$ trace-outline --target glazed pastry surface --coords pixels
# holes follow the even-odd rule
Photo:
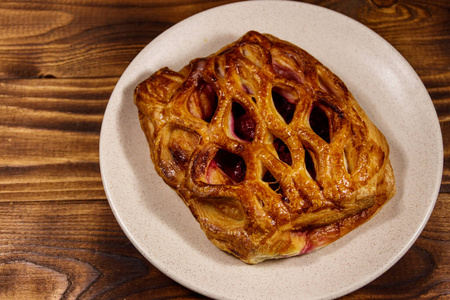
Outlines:
[[[326,67],[301,48],[270,35],[251,31],[235,42],[207,57],[194,59],[178,73],[164,67],[136,87],[134,97],[139,113],[139,121],[148,141],[152,161],[157,172],[181,197],[210,241],[219,248],[250,264],[255,264],[268,259],[289,257],[307,253],[333,242],[370,219],[395,193],[395,181],[389,158],[389,147],[384,136],[368,118],[343,82]]]

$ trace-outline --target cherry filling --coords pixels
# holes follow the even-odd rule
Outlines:
[[[200,103],[202,111],[202,119],[208,122],[210,122],[214,114],[218,104],[218,98],[211,84],[204,83],[200,88]]]
[[[280,160],[289,165],[292,165],[292,159],[291,154],[288,147],[281,139],[277,138],[273,143],[273,144],[278,155]]]
[[[269,183],[269,187],[273,190],[281,194],[282,193],[281,188],[279,183],[274,177],[270,171],[266,171],[262,179],[263,181]]]
[[[282,195],[282,200],[287,203],[289,203],[290,202],[288,198],[284,195],[283,189],[282,189],[280,184],[274,177],[270,171],[266,171],[262,179],[263,181],[268,183],[270,188],[277,193],[277,194]]]
[[[236,102],[233,102],[232,107],[232,111],[233,123],[232,127],[234,132],[236,136],[243,140],[250,141],[254,139],[255,135],[256,125],[254,121],[249,114],[248,114],[243,106]]]
[[[274,71],[280,76],[285,78],[289,80],[293,80],[298,82],[302,82],[302,80],[297,73],[293,70],[276,63],[273,63]]]
[[[218,97],[214,90],[212,85],[208,83],[203,80],[200,80],[197,87],[195,91],[191,96],[190,100],[188,104],[189,111],[195,116],[200,118],[209,123],[212,119],[216,110],[218,103]]]
[[[305,148],[305,165],[306,169],[310,175],[313,180],[316,180],[316,171],[315,169],[313,160],[309,152]]]
[[[214,163],[229,177],[236,183],[238,183],[244,180],[246,172],[246,165],[244,159],[241,157],[225,150],[219,149],[216,154],[213,160]]]
[[[309,121],[312,130],[324,140],[328,143],[330,142],[330,138],[329,121],[327,116],[323,110],[318,106],[313,106],[313,107],[310,114]]]
[[[295,104],[290,102],[282,95],[274,89],[272,91],[272,97],[275,107],[279,113],[283,118],[288,125],[291,121],[292,121],[296,106]]]

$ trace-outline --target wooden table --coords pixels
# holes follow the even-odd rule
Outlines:
[[[205,298],[172,281],[143,258],[126,237],[116,221],[107,202],[99,170],[99,134],[103,116],[110,94],[123,71],[140,50],[159,34],[174,24],[198,12],[233,1],[181,0],[84,0],[74,1],[52,0],[1,0],[0,6],[0,299],[108,299]],[[409,62],[421,78],[431,96],[440,120],[445,150],[443,181],[435,209],[425,229],[413,246],[399,262],[375,281],[345,297],[345,299],[444,298],[450,295],[450,245],[450,2],[446,0],[391,1],[387,0],[312,0],[305,1],[326,7],[355,19],[377,32],[395,47]]]

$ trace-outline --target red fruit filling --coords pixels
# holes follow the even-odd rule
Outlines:
[[[318,106],[313,106],[313,107],[310,114],[309,121],[311,129],[324,140],[328,143],[330,142],[330,138],[329,121],[327,116],[323,110]]]
[[[242,82],[242,87],[243,91],[247,93],[248,94],[253,95],[254,93],[253,89],[247,84],[243,83]]]
[[[218,103],[218,98],[211,84],[205,83],[201,85],[199,90],[200,96],[200,107],[202,111],[202,119],[208,122],[210,122],[216,110]]]
[[[292,103],[278,91],[274,88],[272,91],[272,97],[275,107],[279,113],[283,118],[288,125],[292,120],[294,115],[296,104]]]
[[[277,138],[273,143],[273,144],[278,155],[280,160],[289,165],[292,165],[292,159],[291,154],[288,147],[281,139]]]
[[[191,113],[195,116],[202,119],[207,122],[211,122],[217,107],[218,103],[218,98],[214,90],[212,85],[200,79],[196,88],[194,92],[192,93],[188,102],[188,108]]]
[[[304,81],[300,77],[295,71],[291,69],[280,65],[276,63],[271,64],[273,65],[275,73],[276,73],[282,77],[287,78],[285,79],[296,81],[301,83]]]
[[[232,111],[233,123],[232,128],[237,137],[243,140],[250,141],[254,139],[255,135],[256,125],[254,121],[251,117],[246,111],[244,107],[237,102],[233,102],[232,107]]]
[[[274,177],[270,171],[266,171],[262,179],[263,181],[268,183],[270,188],[280,195],[282,195],[282,200],[287,203],[291,202],[289,200],[285,195],[280,185],[280,184]]]
[[[266,171],[262,179],[263,181],[269,183],[269,187],[273,190],[279,193],[281,188],[279,183],[274,177],[270,171]]]
[[[244,159],[241,157],[225,150],[219,149],[216,154],[213,160],[214,163],[229,177],[236,183],[238,183],[244,180],[246,172],[246,165]]]
[[[306,169],[310,175],[313,180],[316,180],[316,171],[315,169],[313,160],[309,152],[305,148],[305,165]]]

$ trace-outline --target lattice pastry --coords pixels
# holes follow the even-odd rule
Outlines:
[[[394,176],[389,159],[389,147],[385,138],[364,113],[342,81],[312,56],[296,46],[269,35],[252,31],[209,57],[194,59],[178,73],[164,67],[136,87],[134,95],[142,128],[147,138],[155,170],[182,198],[210,240],[219,248],[235,255],[246,263],[253,264],[267,259],[287,257],[303,254],[333,242],[369,219],[395,194]]]

